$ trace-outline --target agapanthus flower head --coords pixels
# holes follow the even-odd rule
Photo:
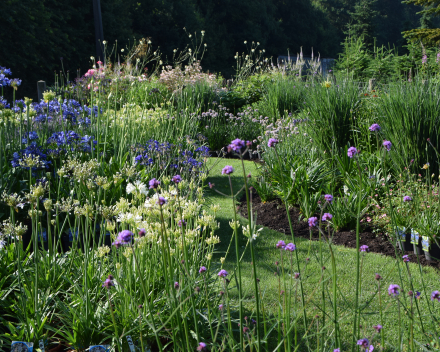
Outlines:
[[[361,245],[363,246],[359,246],[361,247],[359,248],[361,252],[368,252],[369,250],[369,246],[365,245]]]
[[[162,206],[167,203],[167,201],[164,197],[160,196],[159,195],[157,202],[155,203],[161,206]]]
[[[412,198],[409,196],[404,196],[403,199],[404,202],[408,202],[412,201]]]
[[[293,243],[289,243],[284,247],[284,251],[285,250],[292,252],[296,249],[296,247]]]
[[[231,166],[228,165],[226,166],[222,169],[222,174],[224,174],[228,175],[233,173],[234,172],[234,168]]]
[[[395,284],[391,284],[388,289],[388,291],[389,295],[393,295],[395,297],[400,294],[399,293],[400,286]]]
[[[201,274],[207,271],[207,268],[205,266],[201,266],[199,270],[200,275]]]
[[[379,333],[382,329],[383,328],[382,325],[378,324],[379,325],[374,325],[373,328]]]
[[[202,351],[202,352],[206,351],[206,343],[202,342],[200,342],[197,348],[197,351]]]
[[[316,217],[310,217],[308,220],[309,227],[314,227],[318,225],[318,218]]]
[[[245,141],[237,138],[238,139],[233,140],[229,146],[228,145],[228,150],[232,150],[236,152],[240,152],[243,147],[244,149],[245,145]]]
[[[282,240],[281,240],[276,244],[276,248],[279,249],[284,249],[286,245],[286,243]]]
[[[354,147],[349,147],[351,148],[348,148],[347,154],[349,158],[353,158],[354,156],[354,155],[358,154],[358,150]]]
[[[174,182],[176,184],[180,183],[182,180],[180,175],[176,175],[172,177],[172,182]]]
[[[333,196],[331,194],[328,194],[324,195],[324,197],[325,201],[330,203],[331,205],[333,201]]]
[[[403,257],[402,257],[404,262],[409,262],[410,260],[410,259],[408,255],[403,255]]]
[[[218,274],[219,277],[221,277],[225,278],[228,274],[228,272],[226,270],[222,269],[221,269]]]
[[[390,151],[392,146],[392,143],[390,141],[386,140],[383,141],[383,146],[385,147],[387,151]]]
[[[267,146],[268,144],[268,147],[272,148],[276,146],[279,142],[279,140],[274,138],[269,138],[268,142]]]
[[[381,130],[381,126],[380,128],[379,124],[375,123],[373,124],[369,127],[369,129],[370,131],[375,132],[379,131]]]
[[[156,178],[154,178],[149,181],[149,188],[152,189],[157,189],[160,184],[160,180],[159,182]]]
[[[431,301],[434,301],[436,298],[440,303],[440,292],[437,290],[436,290],[432,292],[431,297]]]
[[[328,221],[332,219],[332,214],[328,213],[324,213],[322,217],[322,221]]]

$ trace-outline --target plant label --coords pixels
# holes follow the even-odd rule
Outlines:
[[[135,352],[135,348],[134,344],[130,335],[126,335],[128,336],[126,338],[131,352]]]
[[[12,341],[11,346],[11,352],[33,352],[33,343],[31,342],[16,341]]]
[[[40,341],[39,339],[39,347],[41,352],[44,352],[45,351],[44,346],[44,342],[42,338]]]
[[[411,242],[412,244],[417,245],[419,240],[419,232],[414,229],[411,229]]]

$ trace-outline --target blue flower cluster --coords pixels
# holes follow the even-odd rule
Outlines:
[[[7,67],[1,67],[0,65],[0,87],[3,86],[8,86],[10,83],[10,79],[6,77],[12,74],[11,70],[6,68]]]
[[[23,144],[27,144],[28,142],[28,137],[30,142],[31,141],[38,140],[39,138],[38,134],[36,133],[38,132],[32,131],[30,132],[29,133],[27,138],[26,136],[22,138],[22,142]]]
[[[85,152],[90,152],[92,149],[92,145],[96,145],[97,143],[93,136],[86,135],[82,137],[77,133],[73,131],[69,131],[66,133],[63,131],[59,132],[52,133],[52,136],[47,139],[47,144],[52,145],[56,144],[59,149],[61,149],[60,152],[69,145],[71,151],[76,151],[74,150]],[[51,155],[55,154],[53,150],[51,150]]]
[[[8,109],[10,106],[7,101],[8,100],[4,99],[1,95],[0,98],[0,110],[4,109]],[[0,87],[2,84],[0,80],[0,82]]]
[[[29,170],[29,167],[25,167],[20,164],[24,159],[28,159],[30,156],[32,159],[39,158],[40,166],[31,168],[34,170],[45,168],[47,169],[51,163],[51,162],[47,160],[47,155],[43,149],[34,142],[32,142],[24,149],[20,151],[13,154],[13,158],[11,163],[14,168],[18,167],[22,167],[26,170]]]

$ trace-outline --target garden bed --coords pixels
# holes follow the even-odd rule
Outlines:
[[[252,199],[252,204],[253,212],[257,214],[257,224],[264,226],[291,237],[291,234],[285,207],[282,202],[278,199],[266,202],[262,201],[260,196],[253,190]],[[374,233],[372,227],[361,226],[360,241],[360,245],[367,245],[370,252],[377,253],[395,258],[396,252],[395,248],[390,241],[389,237],[382,233]],[[292,207],[290,210],[292,225],[295,236],[310,239],[310,231],[307,222],[299,221],[300,211],[297,207]],[[356,231],[347,229],[335,232],[332,239],[332,243],[336,245],[342,245],[349,248],[356,248]],[[440,269],[440,261],[428,261],[423,255],[418,257],[411,251],[402,252],[399,248],[397,252],[401,256],[405,254],[409,256],[411,262],[417,263],[418,259],[421,265],[425,266],[429,266]],[[247,217],[246,197],[243,195],[239,209],[242,216]],[[319,237],[318,231],[315,227],[312,231],[312,240],[317,241]]]

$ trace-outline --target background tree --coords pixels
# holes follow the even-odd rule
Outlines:
[[[406,31],[403,33],[406,38],[413,40],[419,40],[428,45],[440,44],[440,28],[433,28],[438,25],[433,22],[433,17],[440,16],[440,0],[408,0],[404,2],[407,4],[411,4],[424,7],[423,10],[418,13],[421,15],[420,27],[419,28]]]

